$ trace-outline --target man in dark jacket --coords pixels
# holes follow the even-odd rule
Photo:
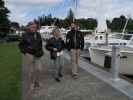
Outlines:
[[[37,25],[35,23],[31,22],[27,25],[26,32],[27,33],[24,33],[21,40],[19,44],[19,47],[23,57],[23,62],[24,64],[22,65],[27,66],[24,68],[28,68],[26,70],[28,74],[26,77],[27,77],[29,82],[29,86],[28,87],[32,86],[31,85],[31,81],[33,84],[33,88],[38,88],[40,86],[38,76],[38,72],[41,70],[39,70],[41,67],[41,63],[40,59],[43,55],[42,43],[42,39],[40,35],[37,31]]]
[[[78,78],[78,70],[79,60],[80,54],[80,50],[83,50],[84,46],[84,38],[82,34],[79,30],[76,29],[76,27],[75,23],[71,23],[71,30],[67,33],[66,40],[66,45],[68,50],[71,51],[71,61],[73,66],[72,71],[72,75],[74,78]]]
[[[54,76],[56,81],[59,82],[60,82],[60,78],[63,76],[62,73],[62,68],[63,64],[62,66],[63,61],[63,57],[62,56],[63,50],[65,46],[64,42],[60,36],[60,30],[57,28],[55,28],[52,33],[53,35],[53,37],[48,40],[46,44],[46,48],[50,53],[51,59],[53,63],[53,65],[55,68],[55,76]]]

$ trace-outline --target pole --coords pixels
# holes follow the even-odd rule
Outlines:
[[[79,1],[76,0],[71,1],[73,2],[73,9],[75,17],[74,15],[73,20],[74,23],[76,19],[77,6],[77,2]]]
[[[120,60],[120,48],[116,46],[113,46],[112,49],[112,55],[111,68],[112,77],[114,81],[118,81],[119,79],[119,74]]]
[[[125,25],[122,32],[124,35],[125,31],[125,30],[127,26],[129,19],[129,17],[126,21]]]
[[[108,45],[108,33],[107,30],[105,34],[106,40],[105,41],[105,45]]]

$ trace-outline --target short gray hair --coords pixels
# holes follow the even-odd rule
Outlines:
[[[59,28],[55,28],[52,30],[52,34],[55,33],[59,33],[60,35],[60,31]]]

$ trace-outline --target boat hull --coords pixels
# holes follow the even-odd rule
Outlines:
[[[133,75],[133,51],[123,51],[125,50],[121,51],[123,50],[120,51],[121,56],[120,61],[120,69],[119,67],[120,73],[128,75]],[[106,67],[105,64],[105,59],[107,55],[107,53],[111,52],[111,49],[100,49],[102,48],[91,47],[90,49],[89,47],[90,59],[91,57],[91,62],[98,65],[102,67]],[[111,58],[111,55],[110,56]]]

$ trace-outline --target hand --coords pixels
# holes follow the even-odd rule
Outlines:
[[[23,52],[24,55],[27,55],[25,54],[27,53]]]
[[[83,49],[85,48],[81,48],[81,51],[85,50]]]
[[[57,48],[53,48],[54,51],[57,51]]]

